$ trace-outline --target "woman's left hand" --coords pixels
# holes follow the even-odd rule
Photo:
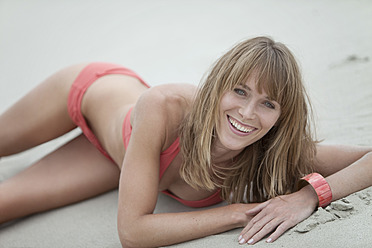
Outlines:
[[[247,215],[255,215],[245,228],[241,231],[239,238],[239,243],[242,244],[246,243],[253,244],[260,240],[268,234],[272,232],[272,233],[265,242],[272,242],[274,241],[287,230],[308,217],[312,214],[317,205],[318,201],[317,195],[310,185],[308,185],[297,192],[290,194],[276,197],[265,202],[246,212]]]

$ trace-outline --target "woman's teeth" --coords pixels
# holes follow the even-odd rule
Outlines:
[[[245,127],[241,125],[236,121],[232,119],[229,116],[229,120],[233,127],[234,127],[238,130],[242,132],[248,133],[253,131],[254,129],[255,128],[251,128]]]

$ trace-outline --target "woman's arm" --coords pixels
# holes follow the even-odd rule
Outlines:
[[[372,185],[372,149],[367,147],[332,145],[318,145],[316,159],[315,170],[325,176],[332,190],[332,201],[337,200]],[[274,198],[248,211],[247,214],[254,216],[241,233],[241,243],[247,243],[254,244],[272,231],[273,232],[266,241],[270,242],[274,241],[287,230],[306,218],[311,214],[316,206],[318,199],[314,190],[308,185],[299,191],[291,194]]]
[[[243,213],[254,206],[247,204],[234,204],[226,206],[199,211],[187,212],[180,213],[148,214],[138,215],[130,221],[125,224],[119,215],[119,236],[123,247],[154,247],[165,246],[195,239],[200,238],[245,226],[251,218]]]
[[[315,165],[315,169],[321,174],[326,177],[326,180],[330,186],[332,191],[332,201],[342,198],[350,194],[366,188],[372,185],[372,148],[368,147],[336,145],[318,145],[317,150],[317,162]]]
[[[139,102],[133,111],[134,115],[133,129],[130,143],[127,149],[122,168],[119,191],[118,230],[123,247],[155,247],[173,244],[221,232],[246,225],[251,217],[244,215],[246,211],[254,205],[235,204],[228,206],[207,210],[182,213],[171,213],[153,214],[158,195],[159,175],[159,155],[164,148],[165,141],[171,132],[167,129],[171,121],[167,116],[169,112],[176,113],[172,108],[177,108],[177,103],[166,101],[160,97],[147,96]]]

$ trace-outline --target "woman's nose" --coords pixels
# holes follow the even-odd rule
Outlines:
[[[241,106],[239,110],[239,114],[241,115],[243,119],[254,119],[256,115],[256,107],[254,103],[250,102],[245,105]]]

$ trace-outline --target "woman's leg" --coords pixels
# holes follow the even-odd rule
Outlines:
[[[73,82],[79,73],[86,65],[75,65],[62,70],[52,75],[16,103],[0,116],[0,157],[14,154],[23,151],[60,136],[70,131],[76,127],[69,117],[67,109],[67,102],[69,90]]]
[[[59,207],[89,198],[116,188],[118,184],[120,171],[117,166],[101,154],[85,137],[81,135],[45,157],[17,175],[1,183],[0,184],[0,223],[35,213]]]

